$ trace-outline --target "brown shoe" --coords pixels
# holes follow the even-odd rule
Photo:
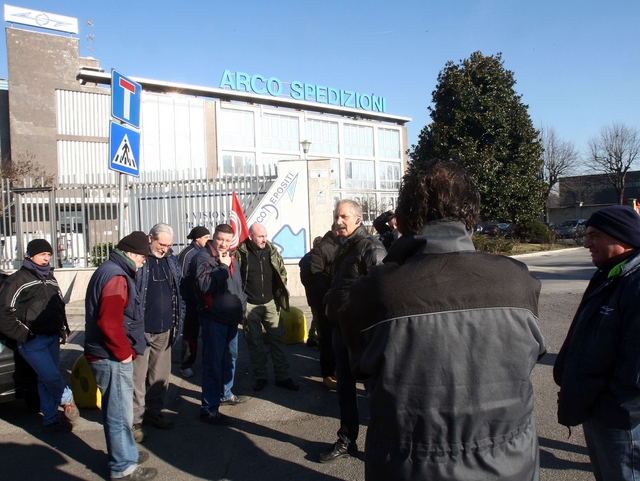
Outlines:
[[[335,377],[336,376],[327,376],[323,378],[323,383],[326,388],[331,391],[335,391],[337,388],[337,381]]]

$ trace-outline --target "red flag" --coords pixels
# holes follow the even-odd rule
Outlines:
[[[243,211],[235,191],[233,191],[232,208],[230,220],[230,224],[234,232],[234,236],[229,250],[235,250],[241,242],[243,242],[248,236],[248,231],[247,222]]]

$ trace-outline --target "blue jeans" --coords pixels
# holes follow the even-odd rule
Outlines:
[[[35,339],[24,343],[18,343],[18,349],[23,358],[28,362],[37,374],[38,380],[38,390],[40,398],[40,409],[43,415],[43,424],[48,425],[58,420],[58,406],[69,402],[72,397],[72,392],[63,379],[60,372],[59,361],[60,355],[59,336],[38,334]]]
[[[336,364],[337,393],[340,411],[340,427],[337,434],[339,438],[347,445],[352,442],[356,442],[359,434],[359,416],[357,400],[357,391],[356,380],[351,371],[349,360],[348,348],[344,342],[342,335],[341,330],[337,328],[333,328],[332,341]]]
[[[108,463],[111,478],[123,477],[132,473],[137,467],[138,453],[132,430],[133,418],[133,362],[125,363],[107,359],[90,362],[90,366],[102,395],[102,415],[108,454]]]
[[[202,397],[201,414],[217,413],[221,401],[227,400],[233,396],[231,389],[233,387],[236,363],[238,351],[237,345],[238,335],[238,324],[228,324],[217,322],[203,316],[200,320],[202,331]]]
[[[640,425],[628,430],[621,430],[605,428],[599,422],[592,418],[583,424],[584,433],[589,455],[594,471],[596,481],[635,481],[640,480]]]

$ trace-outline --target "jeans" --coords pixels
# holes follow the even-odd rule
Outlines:
[[[343,339],[341,330],[337,328],[333,328],[333,333],[332,338],[336,364],[337,393],[340,411],[340,427],[337,434],[340,439],[347,445],[352,442],[356,442],[359,434],[359,415],[358,411],[356,379],[351,372],[348,349]]]
[[[279,311],[273,299],[265,304],[258,305],[247,303],[246,316],[244,327],[244,332],[247,343],[255,379],[267,379],[267,357],[263,347],[263,340],[262,327],[264,327],[269,344],[274,371],[276,381],[283,381],[288,378],[289,365],[286,357],[284,340],[284,326],[279,316]]]
[[[606,428],[593,418],[583,424],[584,433],[589,455],[594,471],[596,481],[635,481],[640,480],[640,425],[628,430],[622,430]]]
[[[233,396],[231,389],[233,387],[237,356],[238,328],[237,324],[229,324],[217,322],[202,316],[200,322],[202,329],[202,397],[201,414],[217,413],[221,401],[227,400]]]
[[[60,372],[59,362],[60,354],[59,336],[38,334],[35,339],[24,343],[18,343],[18,349],[23,358],[28,362],[37,374],[38,380],[38,390],[40,398],[40,409],[43,415],[43,424],[48,425],[58,420],[58,406],[69,402],[72,398],[72,392],[63,379]]]
[[[102,415],[108,454],[108,463],[111,478],[123,477],[130,474],[137,468],[138,452],[131,427],[133,423],[133,362],[123,363],[108,359],[104,359],[89,363],[102,395]]]

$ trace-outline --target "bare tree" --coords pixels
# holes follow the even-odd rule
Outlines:
[[[28,152],[18,154],[15,159],[10,160],[7,158],[3,159],[2,165],[0,168],[0,177],[9,179],[16,186],[21,185],[25,179],[27,180],[31,179],[38,184],[50,186],[55,182],[55,175],[48,172],[36,159],[35,154]]]
[[[590,168],[597,173],[605,174],[616,191],[618,202],[621,206],[624,201],[624,192],[627,173],[640,153],[640,131],[636,128],[613,122],[612,126],[603,127],[598,135],[590,139],[588,143],[588,163]]]
[[[579,156],[573,142],[566,141],[558,137],[553,127],[541,127],[539,136],[541,144],[544,150],[543,155],[542,176],[547,186],[545,194],[545,221],[549,221],[549,199],[552,191],[561,177],[571,175],[575,170],[579,160]]]

